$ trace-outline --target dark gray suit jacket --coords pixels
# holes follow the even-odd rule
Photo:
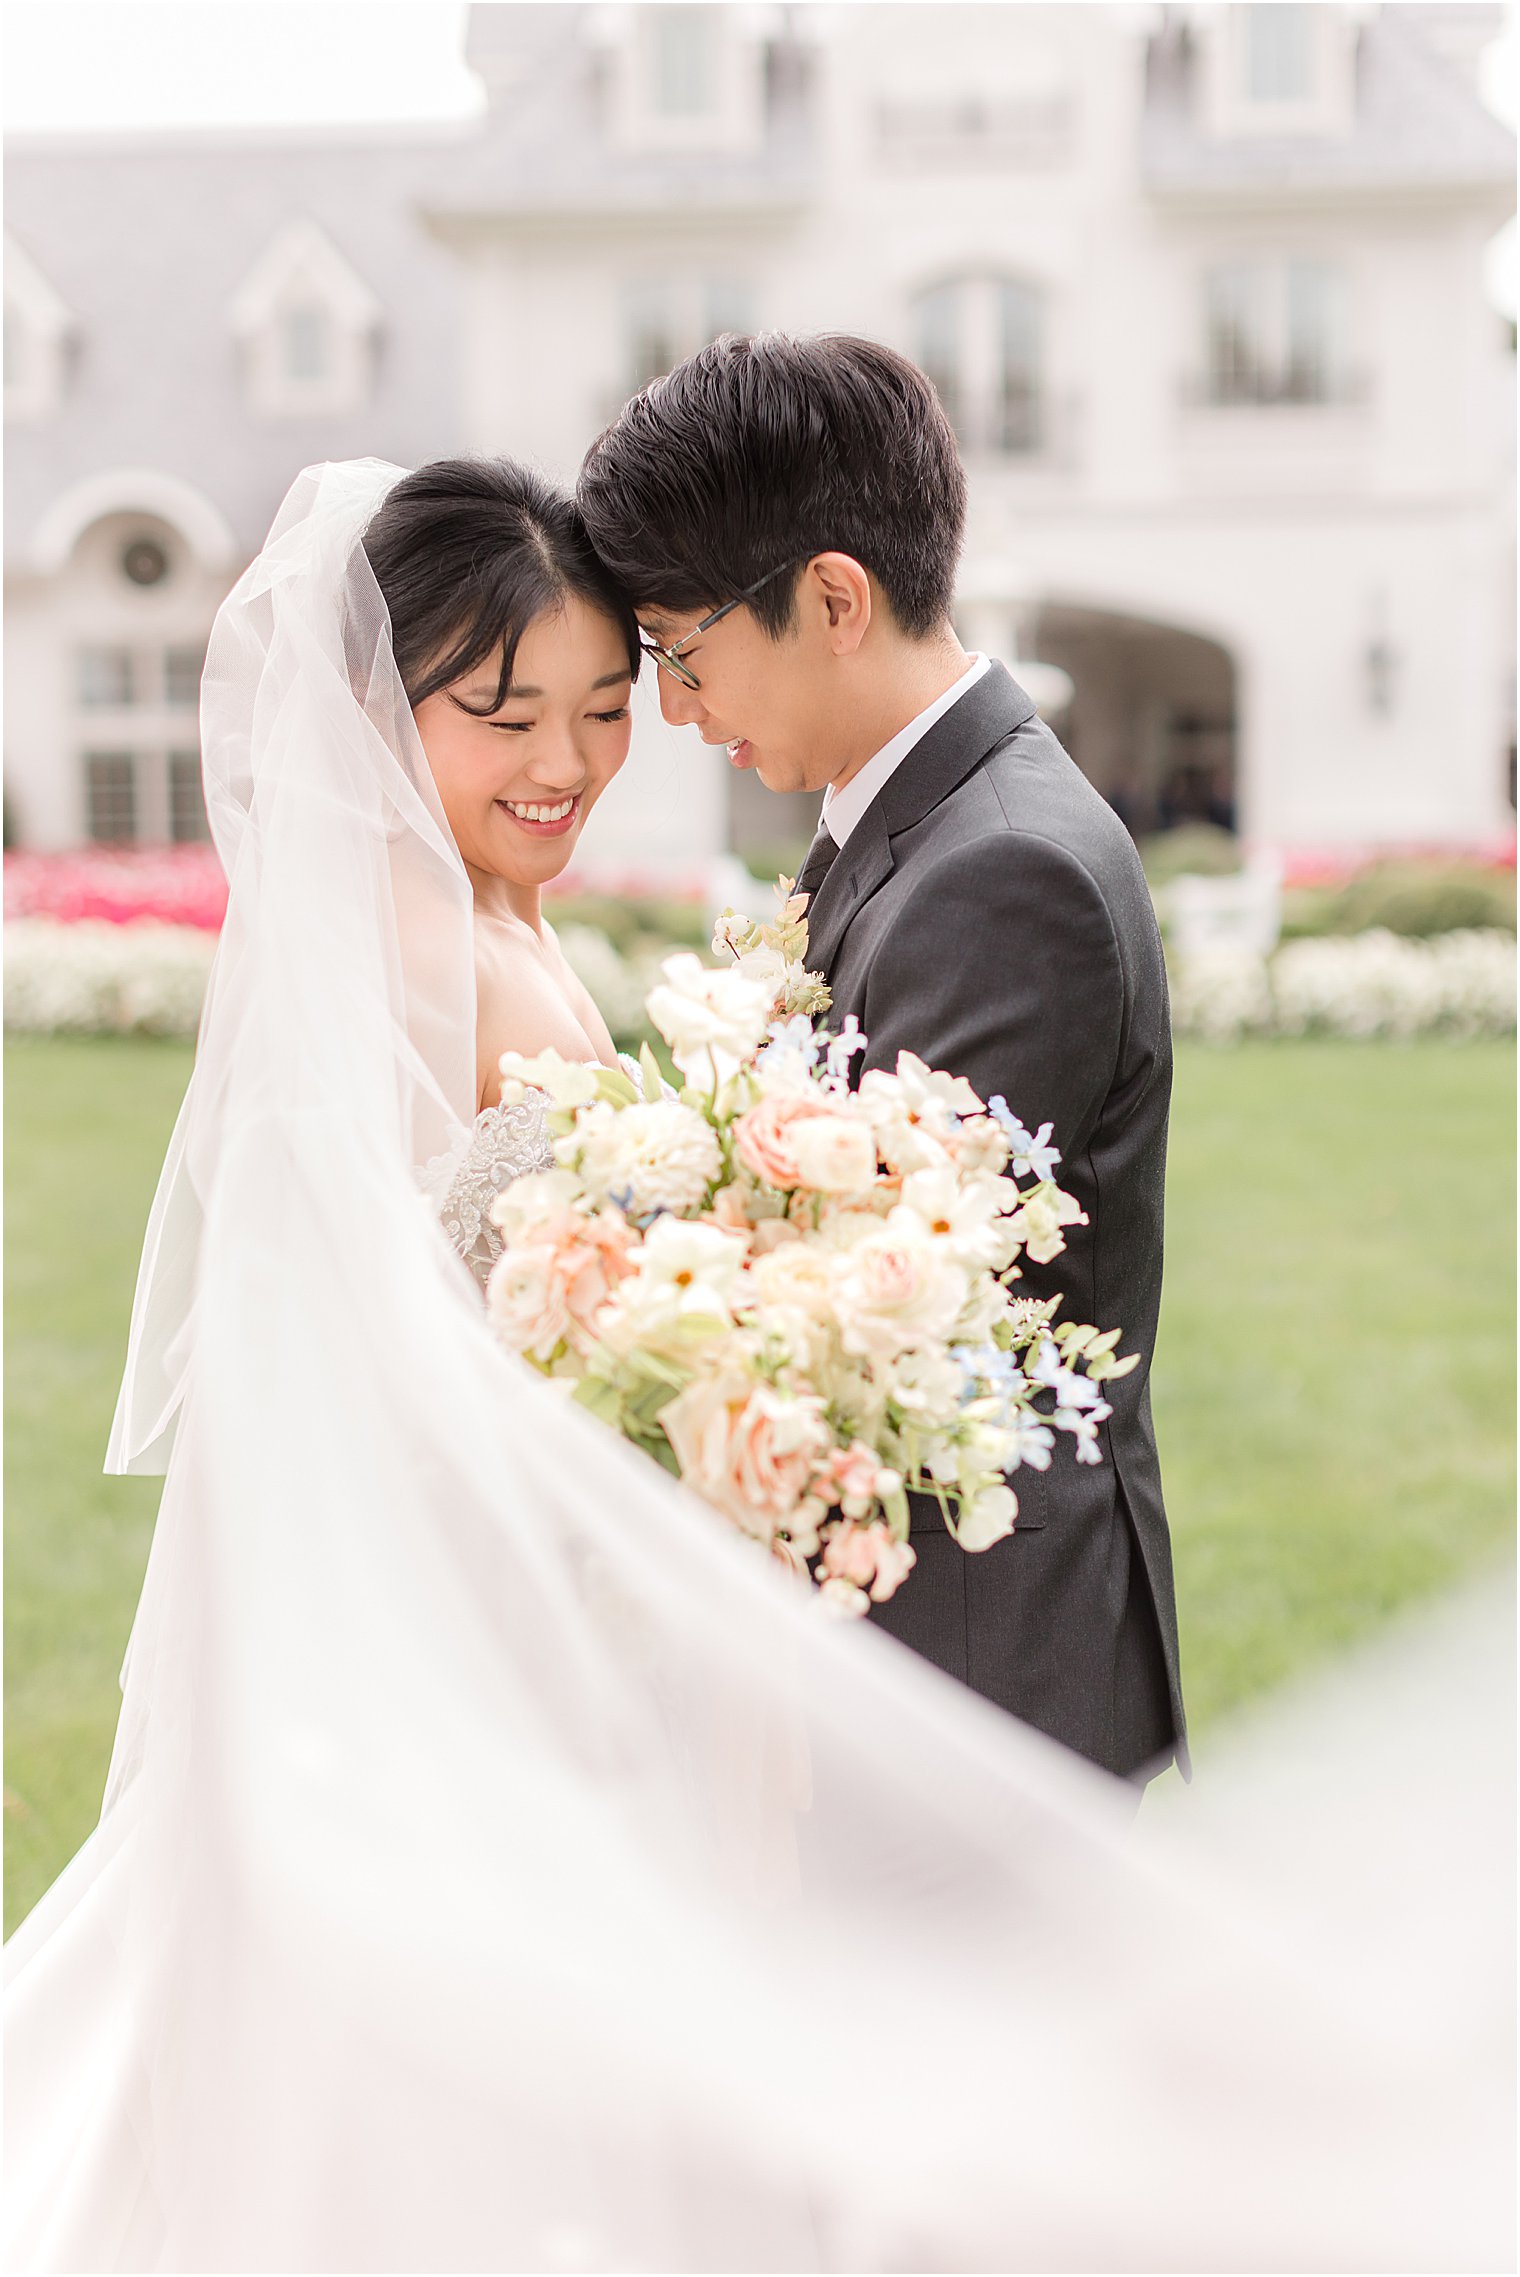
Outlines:
[[[915,1496],[912,1537],[919,1565],[895,1598],[873,1611],[880,1625],[1010,1712],[1121,1776],[1185,1755],[1172,1564],[1148,1389],[1161,1287],[1165,1155],[1172,1058],[1162,945],[1142,869],[1126,829],[1066,754],[1009,674],[996,663],[911,750],[833,860],[811,902],[809,964],[830,978],[833,1029],[854,1013],[871,1042],[861,1067],[893,1068],[902,1049],[967,1079],[984,1099],[1000,1093],[1031,1130],[1049,1119],[1063,1159],[1057,1178],[1088,1214],[1088,1226],[1067,1228],[1067,1252],[1047,1268],[1024,1263],[1024,1292],[1062,1295],[1065,1317],[1123,1329],[1121,1351],[1140,1353],[1140,1367],[1111,1387],[1103,1464],[1081,1467],[1060,1434],[1050,1470],[1013,1474],[1020,1512],[1015,1535],[978,1556],[957,1549],[932,1502]]]

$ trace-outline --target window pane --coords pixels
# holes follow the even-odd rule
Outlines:
[[[961,341],[964,286],[949,283],[920,293],[914,303],[915,359],[935,387],[951,425],[960,431],[964,420],[965,396]]]
[[[326,376],[330,361],[330,320],[326,309],[316,304],[300,304],[287,309],[284,321],[285,372],[289,379],[300,381],[316,381]]]
[[[1269,354],[1264,325],[1263,273],[1254,266],[1236,265],[1211,271],[1206,278],[1206,305],[1209,401],[1219,404],[1261,402],[1270,396]]]
[[[1248,101],[1263,103],[1306,102],[1312,94],[1313,5],[1301,0],[1270,0],[1270,4],[1248,6],[1246,13],[1246,92]]]
[[[1286,320],[1286,363],[1281,391],[1286,400],[1297,402],[1327,402],[1338,392],[1340,279],[1333,270],[1316,263],[1289,263],[1287,273]]]
[[[85,756],[87,823],[90,839],[97,843],[117,843],[136,838],[136,801],[134,759],[132,753],[90,753]]]
[[[201,759],[198,751],[176,751],[169,754],[170,837],[176,843],[206,841],[210,835],[203,796]]]
[[[166,704],[177,707],[195,707],[198,703],[200,679],[204,663],[204,650],[198,646],[171,646],[164,654],[164,690]]]
[[[701,117],[713,110],[715,98],[718,27],[711,8],[694,5],[661,7],[654,13],[650,25],[653,71],[653,107],[659,116],[675,118]]]
[[[79,650],[77,661],[78,699],[81,705],[94,708],[130,707],[134,700],[133,658],[130,649],[116,647],[91,646]]]
[[[1009,283],[999,286],[1001,366],[996,421],[995,445],[1007,452],[1034,451],[1041,441],[1041,308],[1039,295],[1026,285]]]

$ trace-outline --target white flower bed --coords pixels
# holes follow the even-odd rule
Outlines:
[[[143,921],[127,924],[92,921],[64,923],[38,918],[15,920],[4,927],[4,1022],[8,1031],[41,1034],[144,1034],[180,1038],[194,1038],[217,936],[200,928]]]
[[[1418,941],[1378,930],[1352,936],[1308,938],[1287,943],[1269,960],[1237,949],[1213,948],[1171,958],[1173,1028],[1179,1034],[1222,1045],[1250,1034],[1302,1035],[1316,1032],[1356,1040],[1442,1034],[1460,1039],[1513,1033],[1516,1026],[1516,941],[1509,933],[1497,930],[1459,931]]]
[[[1173,1022],[1175,1032],[1222,1046],[1250,1035],[1328,1034],[1353,1039],[1441,1034],[1461,1038],[1514,1033],[1516,1025],[1516,943],[1506,931],[1463,931],[1415,941],[1376,930],[1357,936],[1312,938],[1287,943],[1270,960],[1238,948],[1216,947],[1170,958]],[[24,918],[5,926],[4,1026],[15,1033],[142,1034],[194,1038],[216,936],[199,928],[144,921],[128,924]],[[568,924],[559,933],[564,952],[617,1033],[632,1032],[650,980],[650,960],[626,960],[596,928]]]

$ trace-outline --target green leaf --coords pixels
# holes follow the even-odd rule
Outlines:
[[[644,1098],[647,1103],[658,1103],[664,1096],[662,1075],[657,1061],[647,1041],[640,1045],[639,1062],[643,1077]]]
[[[578,1383],[572,1395],[573,1401],[615,1429],[620,1429],[622,1421],[623,1399],[617,1388],[602,1378],[587,1375]]]
[[[601,1066],[596,1070],[597,1096],[619,1108],[639,1103],[639,1093],[632,1081],[622,1068]]]

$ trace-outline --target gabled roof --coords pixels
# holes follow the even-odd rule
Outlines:
[[[229,318],[239,335],[256,331],[274,316],[293,286],[318,294],[342,321],[358,332],[376,327],[383,313],[381,302],[321,227],[305,216],[284,223],[257,259],[229,303]]]

